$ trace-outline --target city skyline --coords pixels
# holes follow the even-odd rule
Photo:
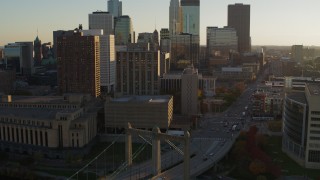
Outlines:
[[[251,7],[251,31],[252,45],[282,45],[289,46],[295,44],[302,44],[306,46],[320,46],[320,25],[315,24],[314,17],[319,17],[320,13],[316,8],[320,6],[320,2],[316,0],[311,0],[295,2],[288,0],[278,1],[274,0],[259,2],[252,0],[234,1],[228,0],[221,2],[209,0],[201,0],[200,7],[200,41],[203,46],[206,42],[206,27],[211,26],[215,26],[222,27],[227,25],[228,4],[238,3],[249,4]],[[49,1],[33,0],[34,3],[14,0],[3,2],[0,8],[3,16],[0,42],[0,46],[4,46],[5,44],[20,41],[33,41],[37,35],[37,31],[42,42],[52,42],[52,32],[56,30],[63,30],[74,29],[79,24],[83,24],[84,29],[88,29],[88,14],[98,10],[107,11],[107,0],[98,0],[91,2],[82,0],[78,0],[75,9],[75,1]],[[123,10],[123,15],[128,15],[132,18],[134,30],[137,34],[141,32],[153,32],[155,26],[159,32],[161,28],[169,28],[169,12],[170,0],[163,1],[151,0],[140,0],[138,4],[136,1],[122,0]],[[5,15],[11,17],[6,19]]]

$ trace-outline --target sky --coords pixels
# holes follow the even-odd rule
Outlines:
[[[313,45],[320,46],[320,25],[319,21],[320,15],[320,0],[240,0],[236,1],[232,0],[200,0],[200,38],[203,45],[206,43],[206,27],[211,26],[215,26],[222,27],[227,25],[227,4],[242,3],[251,5],[251,35],[252,45],[286,45],[301,44],[305,46],[309,46]],[[98,10],[107,11],[107,0],[1,0],[0,13],[0,46],[13,42],[22,41],[33,41],[38,33],[40,39],[44,42],[52,42],[52,31],[57,30],[70,30],[76,28],[79,24],[83,24],[84,29],[88,29],[88,14]],[[141,32],[153,32],[156,27],[159,32],[161,28],[168,28],[169,24],[169,8],[170,0],[122,0],[123,8],[123,15],[129,15],[132,19],[134,28],[136,35]]]

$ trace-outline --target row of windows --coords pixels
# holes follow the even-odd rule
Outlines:
[[[19,128],[7,127],[3,127],[1,128],[0,129],[0,140],[5,141],[9,141],[17,143],[28,144],[48,147],[48,136],[47,132],[39,131],[35,130],[31,130]]]
[[[311,127],[320,127],[320,124],[311,124]]]
[[[18,124],[29,125],[43,127],[45,126],[45,123],[40,121],[36,121],[26,120],[17,119],[13,118],[1,117],[0,122],[1,123],[7,123]],[[51,127],[52,126],[51,121],[49,126]]]
[[[311,121],[320,121],[320,118],[311,117]]]
[[[0,107],[8,107],[25,108],[46,108],[53,109],[51,108],[56,109],[63,109],[61,108],[66,109],[77,108],[77,106],[75,105],[60,105],[38,104],[18,104],[4,103],[0,103]]]
[[[312,134],[320,134],[320,131],[312,130],[309,132]]]
[[[320,144],[313,143],[309,143],[309,147],[312,148],[320,148]]]
[[[320,151],[318,151],[310,150],[309,153],[308,161],[311,162],[320,163]]]
[[[320,140],[320,137],[309,136],[311,137],[308,139],[313,140]]]
[[[311,111],[311,114],[314,115],[320,115],[320,111]]]

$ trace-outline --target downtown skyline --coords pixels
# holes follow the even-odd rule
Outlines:
[[[206,27],[211,26],[215,26],[222,27],[227,25],[228,4],[241,3],[251,5],[251,31],[252,45],[282,45],[289,46],[295,44],[302,44],[306,46],[316,45],[320,47],[320,26],[315,23],[314,18],[320,16],[320,12],[316,8],[320,6],[320,2],[313,0],[309,0],[301,2],[287,0],[279,1],[274,0],[259,2],[253,0],[233,1],[227,0],[222,2],[209,0],[201,0],[200,7],[200,37],[201,45],[206,44]],[[66,2],[61,0],[51,1],[32,0],[33,3],[15,0],[2,2],[0,9],[2,20],[2,25],[0,42],[0,46],[13,42],[20,41],[33,41],[37,35],[37,31],[42,42],[52,42],[52,32],[56,30],[63,30],[74,29],[79,24],[83,24],[84,29],[88,29],[88,14],[98,10],[107,11],[107,0],[98,0],[90,1],[80,0],[76,1],[72,0]],[[160,28],[169,28],[169,10],[170,0],[161,1],[157,0],[140,0],[138,1],[122,0],[123,8],[123,15],[128,15],[132,18],[134,30],[136,34],[143,32],[152,32],[156,27],[159,32]],[[5,17],[10,15],[10,19]]]

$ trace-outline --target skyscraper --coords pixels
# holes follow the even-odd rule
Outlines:
[[[172,36],[171,38],[171,42],[170,49],[171,47],[170,55],[171,59],[170,64],[170,69],[173,70],[182,70],[191,65],[192,64],[196,66],[198,66],[199,54],[199,44],[200,40],[198,35],[194,35],[186,33],[182,33],[182,34]]]
[[[251,50],[251,46],[250,27],[250,5],[239,4],[235,4],[233,5],[229,5],[228,8],[228,26],[236,29],[238,38],[238,50],[240,53],[245,52],[250,52]]]
[[[33,74],[34,72],[33,51],[33,42],[18,42],[14,43],[10,43],[4,47],[4,58],[5,68],[8,69],[12,69],[16,71],[16,74],[29,76]]]
[[[36,65],[39,66],[41,65],[42,55],[42,46],[41,41],[38,37],[38,35],[34,41],[34,60]]]
[[[134,35],[132,22],[130,17],[126,15],[127,16],[121,16],[116,19],[115,31],[116,45],[125,45],[129,43],[133,43],[134,41]]]
[[[183,27],[182,31],[183,33],[187,33],[195,35],[200,35],[200,0],[181,0],[182,14],[182,21]]]
[[[238,38],[236,32],[237,31],[233,28],[226,27],[222,28],[214,27],[207,27],[207,57],[211,57],[216,55],[219,54],[222,56],[229,56],[230,51],[237,51],[238,49]]]
[[[98,12],[94,12],[91,14],[89,14],[89,29],[103,29],[103,34],[106,35],[114,34],[114,20],[113,15],[108,12],[102,12],[96,11]]]
[[[114,17],[118,17],[122,16],[122,2],[118,0],[109,0],[108,3],[108,10]]]
[[[169,10],[169,27],[170,35],[174,35],[178,34],[182,32],[182,12],[180,2],[180,0],[171,0]]]
[[[159,68],[160,54],[159,50],[155,48],[151,48],[147,43],[132,43],[123,48],[119,49],[116,56],[117,60],[117,91],[123,95],[159,95],[159,77],[160,73]]]
[[[291,48],[291,58],[296,62],[301,63],[303,59],[303,45],[293,45]]]
[[[81,30],[84,36],[88,36],[90,35],[95,36],[99,36],[100,42],[100,80],[101,92],[107,93],[112,91],[114,90],[115,82],[116,71],[115,52],[115,44],[114,35],[103,35],[103,33],[101,29],[92,29],[90,30]]]
[[[185,68],[181,76],[181,106],[182,114],[191,116],[192,115],[196,115],[198,114],[198,110],[197,105],[198,107],[198,82],[199,84],[198,75],[198,71],[192,67]]]
[[[70,33],[65,33],[57,37],[57,62],[59,94],[68,93],[90,93],[92,96],[97,97],[100,95],[100,43],[99,36],[83,36],[83,33],[76,29],[71,35],[67,35]]]

